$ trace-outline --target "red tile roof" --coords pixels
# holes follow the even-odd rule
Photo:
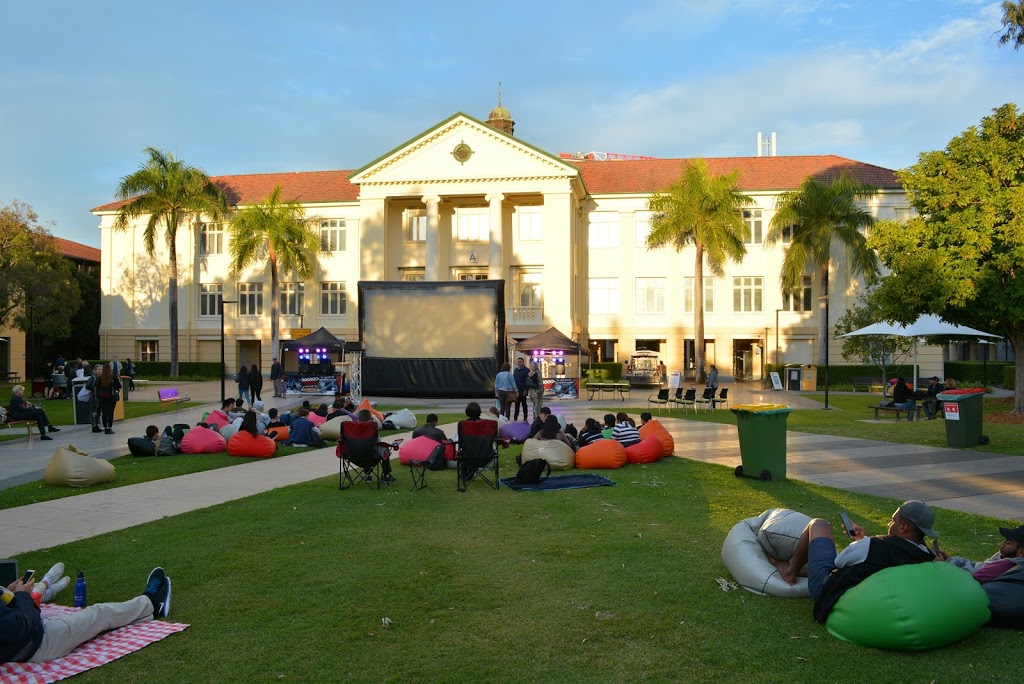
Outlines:
[[[56,246],[61,253],[65,257],[82,261],[94,262],[98,265],[101,261],[101,250],[79,243],[68,240],[63,238],[55,237]]]
[[[846,169],[861,181],[882,189],[898,189],[902,188],[892,170],[833,155],[815,156],[735,157],[706,159],[711,171],[719,175],[740,169],[739,187],[746,192],[796,189],[808,175],[827,182]],[[339,170],[264,174],[216,176],[211,179],[225,191],[231,204],[251,204],[264,200],[280,184],[285,197],[303,203],[357,201],[359,188],[348,180],[353,171]],[[590,194],[648,193],[666,188],[679,178],[681,169],[688,159],[636,159],[638,160],[586,161],[566,160],[579,169]],[[121,200],[96,207],[93,211],[113,211],[123,205]]]
[[[812,176],[819,180],[828,181],[836,177],[843,171],[848,171],[860,181],[882,189],[902,189],[892,170],[833,155],[815,156],[735,157],[706,159],[711,173],[726,174],[738,169],[740,173],[738,181],[740,190],[746,192],[778,190],[784,191],[797,189],[806,177]],[[592,194],[647,193],[664,189],[679,179],[682,166],[690,160],[686,159],[656,159],[650,160],[592,161],[568,161],[580,169],[588,191]]]

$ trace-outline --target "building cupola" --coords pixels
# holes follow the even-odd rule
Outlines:
[[[499,81],[498,104],[490,113],[486,123],[491,126],[511,136],[514,132],[515,123],[509,111],[501,105],[501,84]]]

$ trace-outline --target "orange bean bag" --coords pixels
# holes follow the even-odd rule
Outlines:
[[[279,427],[267,428],[268,437],[271,433],[275,433],[273,439],[277,442],[282,442],[288,439],[290,435],[290,428],[287,426],[283,426]]]
[[[658,461],[662,456],[663,445],[656,435],[651,435],[638,443],[625,448],[628,463],[650,463]]]
[[[377,419],[378,423],[383,423],[384,419],[383,414],[372,407],[369,399],[365,398],[357,407],[355,413],[364,409],[369,410],[372,415]]]
[[[645,439],[650,436],[656,436],[662,444],[662,457],[674,454],[674,440],[672,436],[662,424],[656,419],[652,419],[639,428],[639,432],[642,439]]]
[[[577,469],[617,469],[623,466],[627,461],[626,449],[618,441],[609,439],[601,439],[579,449],[575,455],[575,464]]]
[[[227,446],[225,438],[217,432],[211,429],[196,426],[190,429],[181,440],[180,449],[182,453],[187,454],[219,453],[225,451]]]
[[[228,440],[228,453],[233,456],[243,457],[266,458],[274,455],[277,448],[276,442],[268,437],[262,435],[254,436],[246,431],[239,431]]]

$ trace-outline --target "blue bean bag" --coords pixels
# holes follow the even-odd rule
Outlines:
[[[989,599],[981,585],[962,569],[943,562],[928,562],[889,568],[874,574],[841,596],[826,621],[828,631],[841,640],[879,649],[919,651],[939,647],[962,640],[975,632],[989,620]]]
[[[127,440],[127,444],[131,454],[137,457],[156,456],[156,444],[151,440],[141,437],[132,437]]]
[[[1024,566],[1018,566],[998,576],[994,579],[982,585],[990,601],[991,620],[990,625],[996,627],[1003,627],[1019,629],[1024,628]]]

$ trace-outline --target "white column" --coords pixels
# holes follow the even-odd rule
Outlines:
[[[422,200],[426,206],[427,212],[425,270],[425,281],[440,281],[440,250],[439,227],[439,207],[440,197],[435,195],[422,196]]]
[[[488,269],[488,278],[492,280],[498,280],[506,277],[503,261],[503,246],[502,203],[506,197],[500,193],[493,193],[486,196],[489,206],[489,246]]]

